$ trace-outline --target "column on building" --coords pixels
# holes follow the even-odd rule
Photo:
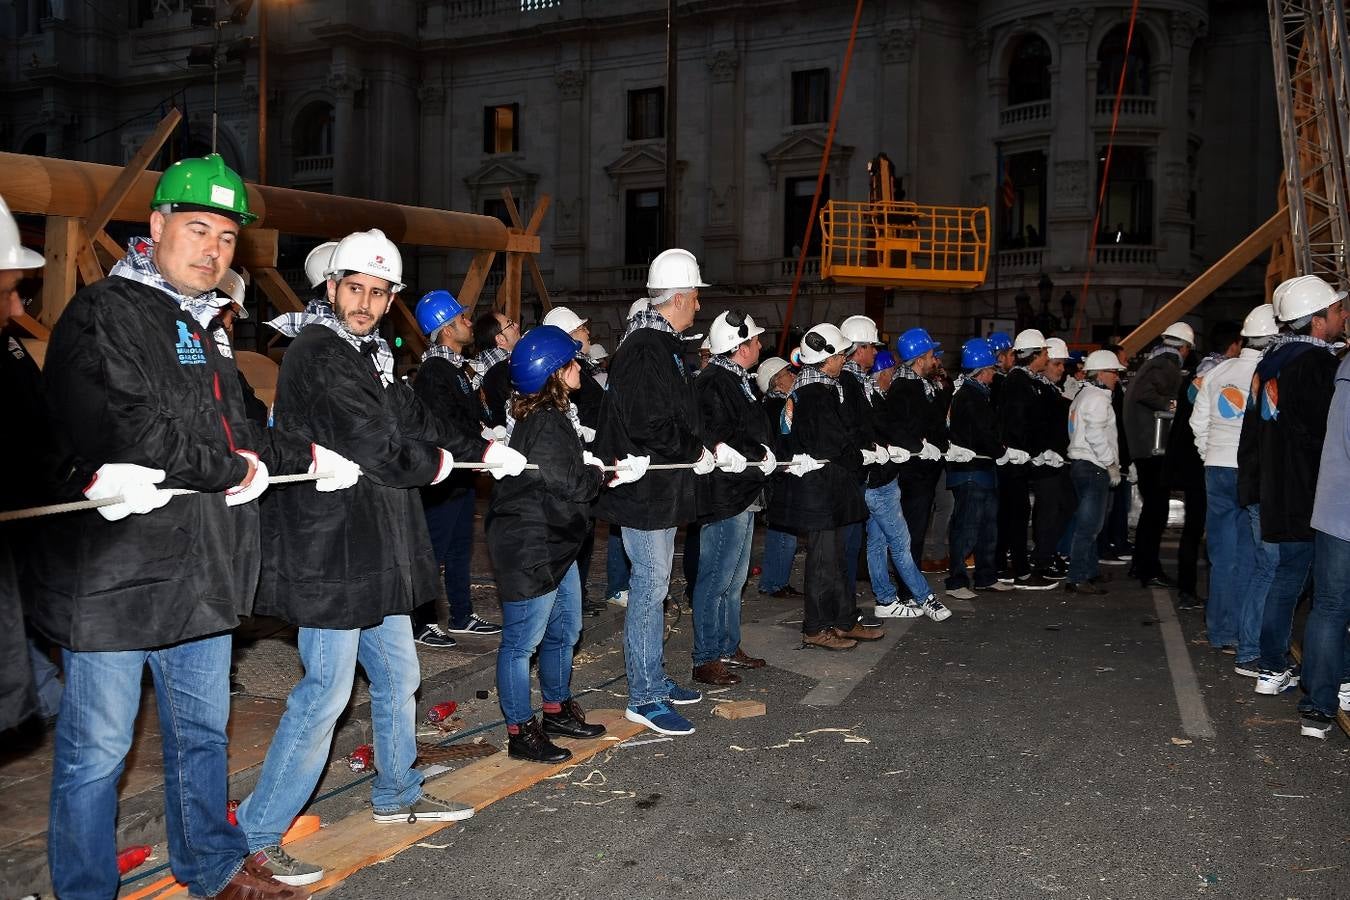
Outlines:
[[[1079,270],[1085,262],[1094,204],[1094,132],[1091,126],[1095,97],[1089,85],[1087,66],[1087,45],[1094,10],[1074,7],[1055,12],[1053,20],[1059,43],[1059,63],[1054,95],[1055,101],[1054,126],[1050,154],[1051,174],[1048,193],[1051,200],[1047,221],[1047,268],[1071,267]]]
[[[557,181],[554,224],[552,289],[561,291],[574,290],[584,287],[585,255],[585,236],[588,156],[585,124],[588,120],[584,107],[586,77],[579,60],[572,60],[555,69],[555,81],[559,96]]]
[[[1191,213],[1189,206],[1191,175],[1189,162],[1191,125],[1189,116],[1190,68],[1191,48],[1204,26],[1199,17],[1192,12],[1171,12],[1168,30],[1170,65],[1159,69],[1157,83],[1159,110],[1163,128],[1157,152],[1154,182],[1159,224],[1160,265],[1163,269],[1175,271],[1188,268],[1190,260]]]
[[[368,183],[361,177],[357,166],[359,161],[365,158],[365,153],[359,151],[355,143],[359,128],[357,118],[356,97],[363,84],[363,76],[360,69],[345,60],[339,47],[326,82],[334,97],[334,163],[333,194],[345,196],[364,195],[368,192]]]
[[[446,176],[453,162],[452,143],[446,127],[448,93],[444,79],[446,72],[424,73],[424,80],[417,90],[417,97],[420,105],[418,183],[415,202],[425,207],[451,209],[452,192],[447,187]],[[455,291],[458,286],[447,284],[448,260],[446,252],[439,248],[418,248],[418,275],[421,284],[434,288],[443,287]]]
[[[740,241],[739,224],[740,199],[737,186],[740,180],[738,168],[744,155],[740,152],[741,135],[738,88],[739,53],[733,44],[713,49],[706,61],[709,72],[707,150],[708,181],[707,214],[703,237],[705,279],[715,283],[731,283],[735,281]]]

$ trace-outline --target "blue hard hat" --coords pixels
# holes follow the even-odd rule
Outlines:
[[[871,368],[871,373],[876,374],[888,369],[892,368],[899,364],[893,352],[883,349],[877,352],[874,362]]]
[[[901,361],[909,363],[931,350],[936,350],[940,345],[934,341],[925,329],[918,327],[907,330],[897,338],[896,349]]]
[[[997,364],[996,356],[990,340],[975,336],[964,343],[962,351],[962,368],[971,371],[992,366]]]
[[[550,325],[543,325],[532,329],[520,338],[510,355],[509,368],[512,383],[517,390],[523,393],[534,393],[542,389],[551,373],[561,369],[574,359],[582,345],[559,327]]]
[[[464,311],[464,309],[454,296],[447,290],[434,290],[424,295],[418,302],[415,309],[415,317],[418,325],[424,335],[428,336]]]
[[[987,339],[989,345],[993,352],[997,354],[1004,352],[1013,348],[1013,342],[1012,337],[1005,332],[999,331],[990,334]]]

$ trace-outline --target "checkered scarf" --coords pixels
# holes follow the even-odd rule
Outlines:
[[[895,378],[920,381],[924,389],[925,393],[927,399],[933,399],[937,393],[937,389],[930,380],[918,375],[908,364],[902,364],[895,367]]]
[[[750,387],[748,375],[744,368],[732,361],[729,357],[721,355],[711,357],[709,366],[716,366],[730,372],[739,379],[741,388],[746,397],[753,403],[755,400],[754,393]]]
[[[816,366],[804,365],[797,375],[793,387],[793,393],[799,388],[810,384],[823,383],[832,385],[836,389],[840,403],[844,402],[844,395],[843,388],[838,379],[827,375]]]
[[[1179,348],[1165,344],[1161,344],[1154,348],[1148,355],[1149,359],[1165,354],[1170,354],[1176,357],[1179,364],[1183,363],[1182,357]]]
[[[359,337],[350,333],[335,316],[330,306],[312,301],[299,313],[285,313],[265,323],[285,336],[296,337],[307,326],[317,324],[326,327],[363,355],[370,357],[382,383],[387,386],[393,383],[393,355],[387,341],[376,332],[371,336]]]
[[[1335,354],[1338,348],[1344,345],[1333,344],[1319,338],[1308,335],[1288,333],[1282,333],[1274,338],[1267,347],[1265,351],[1267,354],[1276,348],[1282,345],[1295,342],[1309,343],[1326,351]]]
[[[862,366],[852,359],[848,359],[844,364],[844,370],[854,375],[863,386],[866,397],[869,403],[873,402],[873,396],[880,396],[881,392],[873,376],[865,371]]]
[[[499,347],[493,346],[475,358],[469,361],[473,371],[471,382],[475,390],[480,388],[484,377],[489,369],[499,362],[510,357],[510,352]]]
[[[579,417],[577,405],[569,402],[566,414],[577,436],[584,446],[587,441]],[[505,426],[507,433],[505,443],[509,444],[510,439],[517,421],[511,413],[514,399],[518,396],[518,392],[513,392],[511,398],[506,407]]]
[[[640,328],[652,328],[672,334],[678,334],[664,316],[657,312],[648,309],[640,311],[628,320],[627,330],[621,339],[620,344]]]
[[[120,277],[146,285],[165,293],[176,302],[183,311],[205,328],[214,320],[221,310],[233,302],[228,296],[217,295],[214,290],[192,297],[180,293],[164,278],[155,265],[153,259],[154,245],[147,236],[129,239],[126,256],[115,264],[109,275]]]
[[[433,344],[426,349],[422,355],[421,362],[425,363],[428,359],[436,357],[444,359],[457,367],[462,367],[465,361],[463,355],[452,350],[446,346],[438,344]]]

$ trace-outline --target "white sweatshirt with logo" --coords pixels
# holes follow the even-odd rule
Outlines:
[[[1085,381],[1071,403],[1068,422],[1069,436],[1068,457],[1072,460],[1086,460],[1104,469],[1119,464],[1116,421],[1111,392],[1090,381]]]
[[[1195,380],[1198,387],[1190,420],[1196,447],[1206,466],[1237,468],[1237,451],[1245,409],[1254,371],[1262,355],[1260,351],[1245,347],[1238,357],[1225,360]]]

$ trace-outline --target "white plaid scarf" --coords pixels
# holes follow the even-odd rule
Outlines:
[[[484,377],[489,369],[497,363],[510,357],[510,352],[499,347],[494,346],[484,351],[475,358],[469,361],[473,371],[471,382],[475,390],[480,388]]]
[[[359,352],[370,357],[382,383],[386,386],[393,384],[393,355],[387,341],[375,331],[371,336],[359,337],[350,333],[336,317],[331,307],[326,304],[310,302],[301,313],[286,313],[265,323],[285,336],[295,337],[307,326],[317,324],[328,328]]]
[[[748,375],[745,369],[723,354],[711,358],[709,364],[727,370],[739,379],[741,388],[746,397],[753,403],[755,400],[754,393],[750,387]]]
[[[137,282],[154,288],[166,294],[177,303],[179,307],[204,328],[208,327],[222,309],[234,302],[228,296],[218,295],[212,290],[196,296],[188,296],[180,293],[164,278],[155,265],[153,259],[154,245],[147,236],[129,239],[126,256],[115,264],[109,274]]]
[[[457,367],[462,367],[465,361],[463,355],[452,350],[446,346],[438,344],[433,344],[426,349],[422,355],[421,362],[425,363],[430,358],[437,357],[445,360]]]
[[[621,339],[620,344],[640,328],[652,328],[672,334],[678,334],[664,316],[657,312],[647,309],[638,312],[629,320],[627,330]]]
[[[932,399],[937,395],[937,390],[930,380],[919,375],[908,365],[902,364],[895,367],[895,377],[910,380],[915,380],[920,381],[923,386],[925,393],[927,399]]]
[[[1285,344],[1297,342],[1308,343],[1334,354],[1341,345],[1330,343],[1322,339],[1309,335],[1289,333],[1282,333],[1274,338],[1267,347],[1265,352],[1268,353],[1277,347]]]
[[[804,365],[797,375],[793,387],[793,393],[799,388],[810,384],[823,383],[832,385],[836,390],[840,402],[844,402],[844,395],[843,388],[838,379],[827,375],[816,366]]]
[[[863,369],[861,365],[852,359],[847,359],[844,365],[844,370],[854,375],[863,386],[866,399],[871,404],[873,396],[880,396],[881,392],[874,377]]]

